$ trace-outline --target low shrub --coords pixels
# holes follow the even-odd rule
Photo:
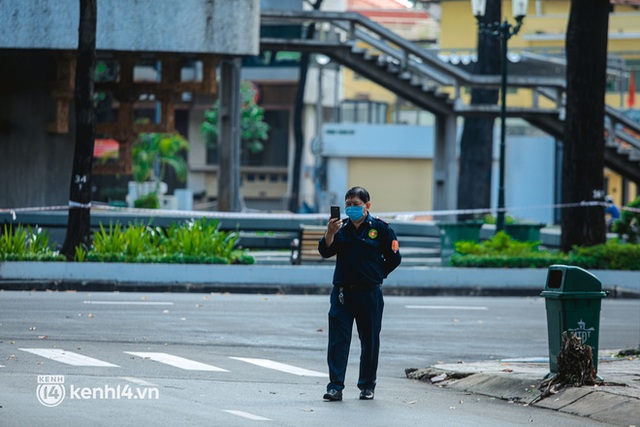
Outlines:
[[[55,251],[50,243],[49,232],[39,227],[33,229],[30,227],[25,228],[21,226],[12,227],[4,223],[3,231],[0,237],[0,260],[7,261],[16,261],[20,260],[31,261],[56,261],[65,260],[64,256],[60,255]]]
[[[625,243],[617,239],[611,239],[604,244],[587,247],[574,247],[569,255],[570,262],[588,269],[634,270],[640,270],[640,244]]]
[[[618,234],[620,239],[624,239],[629,243],[636,243],[640,238],[640,211],[623,210],[620,219],[614,221],[612,227],[612,231]],[[627,207],[635,209],[640,209],[640,196],[627,205]]]
[[[219,220],[202,218],[198,220],[193,219],[179,225],[174,224],[165,229],[143,224],[134,224],[124,229],[118,224],[110,225],[108,233],[101,225],[101,230],[95,233],[92,247],[88,250],[86,258],[91,261],[104,262],[172,263],[187,264],[253,264],[254,259],[244,251],[236,249],[239,234],[235,232],[225,232],[219,230]]]
[[[504,232],[499,232],[491,238],[481,243],[469,242],[456,242],[455,246],[456,252],[451,258],[450,265],[457,267],[498,268],[547,268],[554,264],[560,264],[576,266],[587,269],[640,270],[640,244],[625,243],[617,239],[612,239],[603,244],[586,247],[575,247],[568,253],[557,251],[539,251],[538,246],[539,242],[520,242],[513,239]]]
[[[101,225],[99,230],[93,233],[91,243],[88,247],[83,245],[75,249],[75,261],[80,262],[160,263],[201,264],[254,264],[254,258],[245,251],[236,248],[239,237],[238,232],[225,232],[219,230],[219,221],[203,219],[191,220],[179,225],[174,225],[164,230],[159,227],[153,227],[149,224],[136,223],[126,227],[117,224],[110,224],[108,229]],[[34,230],[20,226],[12,227],[5,225],[0,240],[0,261],[64,261],[65,257],[58,254],[50,243],[48,233],[39,228]]]

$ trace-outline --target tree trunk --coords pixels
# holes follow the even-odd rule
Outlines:
[[[90,239],[90,217],[91,181],[95,132],[95,114],[93,103],[94,74],[96,49],[97,0],[80,0],[79,37],[74,93],[76,133],[73,164],[69,196],[69,210],[66,237],[61,252],[71,261],[74,257],[76,247],[82,244],[88,244]]]
[[[482,117],[465,118],[460,147],[460,169],[458,184],[458,209],[473,209],[490,207],[491,201],[491,186],[493,155],[493,139],[494,119]],[[498,37],[483,32],[478,34],[478,59],[474,69],[474,74],[493,75],[500,75],[500,41]],[[483,89],[471,89],[471,105],[496,104],[498,100],[499,90]],[[501,19],[501,0],[488,0],[485,15],[482,19],[483,23],[488,24],[499,23]],[[466,214],[457,216],[459,220],[471,219],[475,215]]]
[[[302,126],[302,117],[304,106],[304,95],[310,56],[308,52],[303,52],[300,57],[299,80],[295,101],[293,118],[294,134],[294,142],[295,140],[292,180],[291,194],[288,205],[288,209],[293,212],[297,212],[299,207],[300,199],[300,184],[302,160],[302,155],[304,147],[304,136]],[[315,30],[315,24],[311,24],[308,28],[306,39],[313,39]],[[312,6],[314,10],[319,10],[323,0],[317,0]]]
[[[572,0],[566,39],[567,72],[567,97],[562,176],[562,203],[577,203],[585,201],[603,201],[604,196],[603,181],[604,157],[604,119],[609,7],[609,0],[592,0],[586,1]],[[568,252],[574,245],[593,245],[605,242],[606,238],[604,211],[603,206],[581,207],[564,208],[562,212],[562,226],[561,249]]]
[[[240,80],[241,70],[241,62],[239,58],[229,58],[221,61],[220,76],[221,87],[219,97],[220,104],[218,122],[219,135],[218,152],[218,190],[217,211],[236,212],[241,211],[240,190],[241,136],[240,127],[241,105],[241,84]]]

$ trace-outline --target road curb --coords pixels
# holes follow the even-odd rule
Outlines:
[[[455,365],[436,365],[407,373],[407,377],[431,383],[437,375],[442,374],[437,380],[437,384],[454,390],[501,399],[510,402],[533,406],[588,418],[619,426],[636,426],[640,420],[640,385],[636,385],[634,378],[640,378],[640,367],[637,359],[631,360],[602,360],[600,365],[606,384],[597,386],[565,387],[561,389],[557,393],[539,400],[541,394],[539,387],[548,371],[548,363],[509,363],[501,361],[494,361]]]
[[[234,292],[308,294],[329,293],[334,266],[247,265],[155,264],[110,263],[26,262],[0,262],[0,289],[15,290],[139,291],[154,292]],[[384,287],[386,295],[447,296],[539,296],[546,282],[547,269],[495,269],[435,267],[400,267],[385,280]],[[602,281],[604,290],[609,291],[609,298],[640,298],[640,272],[595,270],[591,272]]]

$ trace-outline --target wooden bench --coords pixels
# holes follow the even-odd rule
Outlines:
[[[291,243],[291,263],[294,265],[299,265],[303,262],[323,262],[332,260],[335,258],[323,258],[318,251],[318,242],[323,237],[326,230],[325,226],[300,225],[297,238],[293,239]]]

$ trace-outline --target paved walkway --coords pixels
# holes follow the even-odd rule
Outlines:
[[[506,400],[510,402],[525,404],[586,417],[617,426],[640,426],[640,360],[637,356],[615,357],[619,350],[601,351],[598,363],[599,375],[604,379],[604,385],[596,386],[568,387],[563,388],[556,394],[540,399],[539,387],[544,378],[549,372],[549,363],[543,359],[534,360],[518,359],[482,362],[466,364],[441,364],[407,373],[408,378],[417,379],[439,386],[493,397]]]

